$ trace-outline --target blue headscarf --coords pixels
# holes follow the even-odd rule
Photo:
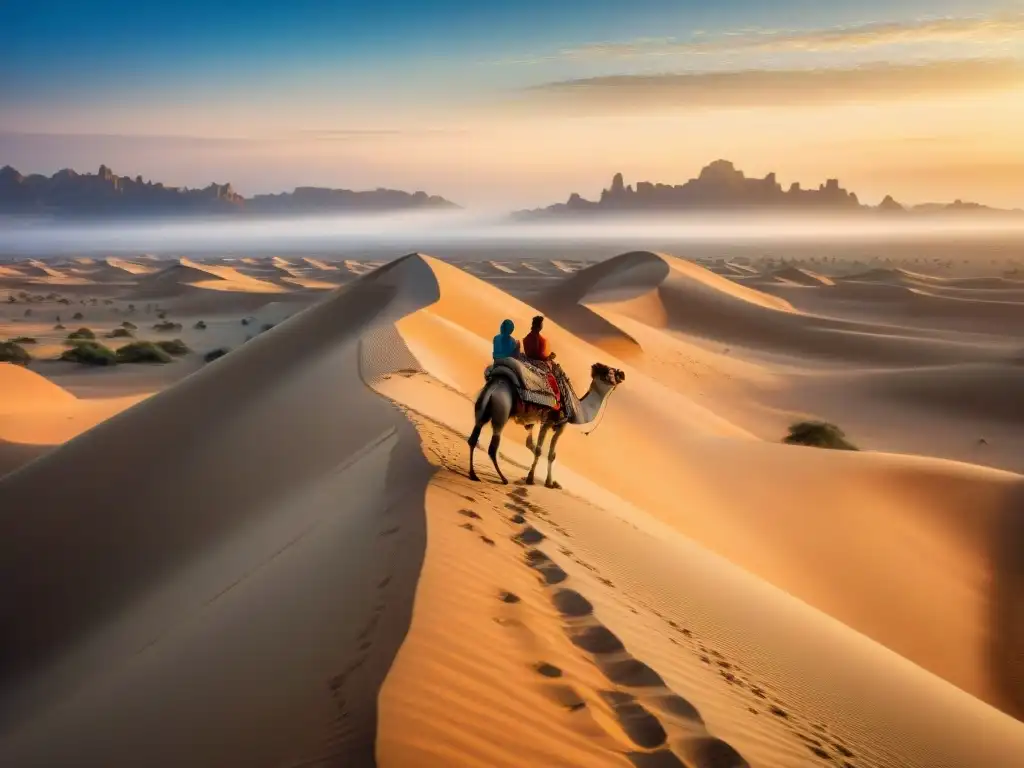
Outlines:
[[[498,359],[513,356],[518,350],[519,345],[517,340],[512,337],[514,329],[514,323],[509,318],[502,322],[499,335],[495,336],[493,340],[493,358]]]

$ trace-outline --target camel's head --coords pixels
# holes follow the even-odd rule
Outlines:
[[[625,372],[619,369],[612,368],[602,363],[595,363],[592,367],[591,372],[593,380],[613,387],[617,386],[623,382],[626,377]]]

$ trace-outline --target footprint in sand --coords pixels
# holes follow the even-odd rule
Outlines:
[[[667,734],[661,722],[638,702],[631,694],[617,691],[603,691],[599,694],[612,710],[619,725],[633,743],[645,749],[653,749],[666,743]]]
[[[553,585],[558,584],[566,580],[568,576],[565,571],[552,561],[546,554],[539,550],[533,549],[527,551],[526,556],[526,560],[527,564],[540,574],[547,585]]]
[[[480,538],[482,542],[490,546],[495,546],[495,541],[486,536],[481,534]]]
[[[571,618],[576,618],[593,615],[593,606],[588,600],[577,592],[569,589],[559,589],[552,597],[552,601],[557,609],[564,617]]]
[[[617,636],[600,623],[595,625],[578,628],[569,628],[568,633],[570,641],[578,648],[593,654],[606,654],[624,652],[626,648]]]
[[[733,747],[720,739],[710,736],[703,736],[682,741],[677,748],[694,768],[749,768],[749,765]]]
[[[499,594],[499,598],[503,602],[509,604],[513,604],[518,603],[522,600],[519,596],[513,593],[505,591],[501,591]]]
[[[552,678],[560,678],[563,674],[562,670],[556,666],[545,662],[540,662],[534,665],[534,670],[539,674],[545,677]]]
[[[528,526],[513,537],[519,543],[532,545],[537,544],[545,539],[544,535],[532,527]]]
[[[457,513],[461,515],[468,518],[480,520],[481,518],[479,514],[474,511],[470,509],[460,509]]]
[[[646,753],[630,753],[626,755],[632,764],[637,768],[687,768],[686,764],[681,761],[674,753],[667,749],[662,749],[654,752]]]

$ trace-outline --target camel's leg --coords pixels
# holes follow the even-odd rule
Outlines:
[[[527,432],[526,442],[526,446],[531,452],[534,451],[535,445],[534,446],[533,426],[535,426],[531,423],[524,426]]]
[[[553,466],[556,456],[556,446],[559,439],[565,428],[565,424],[564,423],[554,426],[553,433],[549,449],[547,478],[545,484],[546,488],[560,489],[561,487],[559,483],[553,479]]]
[[[544,442],[548,431],[550,427],[549,423],[543,422],[540,428],[537,441],[532,447],[534,455],[533,461],[530,469],[525,479],[526,484],[532,485],[534,482],[535,471],[541,455]]]
[[[498,454],[501,438],[501,428],[492,421],[492,436],[489,447],[488,452],[497,473],[500,479],[503,484],[508,484],[508,481],[502,472],[498,462]]]
[[[475,448],[479,440],[479,437],[485,421],[477,421],[468,439],[470,451],[469,462],[469,479],[475,482],[479,482],[479,478],[475,472],[474,465]]]

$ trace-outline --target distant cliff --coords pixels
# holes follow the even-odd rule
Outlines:
[[[453,203],[438,196],[384,189],[370,191],[301,187],[290,193],[244,197],[233,190],[230,184],[214,184],[198,189],[168,186],[136,177],[118,176],[104,165],[94,174],[81,174],[67,168],[49,177],[37,174],[25,176],[9,165],[0,169],[0,214],[50,214],[62,216],[100,216],[104,217],[222,214],[298,215],[318,213],[391,211],[424,208],[459,208]]]
[[[998,211],[972,203],[930,204],[907,209],[888,195],[878,207],[862,205],[855,194],[841,187],[838,180],[830,179],[815,189],[804,189],[796,182],[784,190],[772,172],[762,179],[747,177],[728,160],[716,160],[704,168],[698,177],[680,185],[639,182],[635,186],[625,184],[621,173],[615,175],[610,188],[604,189],[598,201],[587,200],[574,192],[565,203],[513,214],[516,219],[529,219],[623,213],[640,214],[657,214],[706,211],[766,210],[784,212],[850,212],[871,210],[890,214],[953,211]]]

